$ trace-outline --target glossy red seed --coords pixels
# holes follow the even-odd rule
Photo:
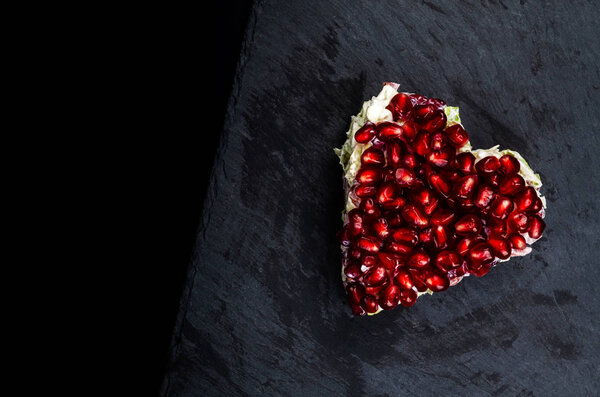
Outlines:
[[[385,243],[385,251],[389,252],[393,252],[400,255],[405,256],[409,255],[413,250],[413,248],[409,245],[393,241],[389,241]]]
[[[421,124],[422,128],[430,132],[434,132],[442,130],[445,126],[447,121],[447,116],[443,110],[435,110],[432,114],[427,117]]]
[[[453,195],[458,198],[466,199],[471,197],[476,186],[478,182],[478,178],[476,174],[471,174],[463,177],[459,179],[455,184],[453,190]]]
[[[506,175],[509,175],[518,173],[520,169],[520,164],[518,160],[511,155],[507,154],[500,157],[499,161],[501,165],[500,166],[500,171]]]
[[[355,193],[358,197],[367,197],[375,195],[377,190],[375,186],[357,184],[354,189]]]
[[[493,218],[489,218],[486,227],[488,236],[493,235],[506,236],[508,230],[507,225],[507,221],[505,220],[498,220]]]
[[[380,247],[379,248],[379,244],[376,240],[367,237],[361,236],[362,237],[358,237],[355,243],[356,247],[357,247],[362,250],[369,252],[373,252],[374,253],[379,251]]]
[[[402,128],[399,124],[392,122],[382,122],[376,126],[376,130],[378,139],[385,142],[389,142],[395,139],[400,139],[404,133]]]
[[[425,283],[425,278],[431,274],[431,270],[427,267],[425,268],[408,268],[408,272],[409,271],[414,282],[415,287],[419,292],[423,292],[427,290],[427,287]]]
[[[397,254],[393,253],[385,252],[381,252],[381,251],[376,254],[376,262],[380,265],[384,267],[389,270],[394,270],[397,264],[399,258]]]
[[[415,123],[411,120],[407,120],[402,126],[403,133],[402,134],[403,139],[407,142],[412,142],[420,129],[420,127]]]
[[[495,218],[499,220],[503,220],[506,219],[514,207],[514,205],[511,199],[503,196],[497,195],[494,199],[491,205],[490,210],[490,216]]]
[[[508,235],[508,239],[510,243],[513,250],[522,250],[526,248],[527,244],[525,239],[522,235],[515,233]]]
[[[435,265],[441,270],[445,272],[451,271],[451,270],[460,267],[463,261],[460,256],[455,252],[451,250],[443,250],[437,254],[435,261]]]
[[[518,211],[525,211],[529,210],[535,201],[538,197],[536,192],[534,188],[530,186],[528,186],[514,197],[515,209]]]
[[[392,233],[392,237],[394,241],[405,244],[411,246],[415,246],[419,241],[418,233],[415,228],[409,227],[403,227],[397,229]]]
[[[370,295],[365,295],[362,299],[361,303],[361,307],[368,313],[374,313],[378,311],[379,310],[379,306],[377,297],[369,294]]]
[[[475,157],[472,153],[468,152],[465,152],[457,154],[454,163],[454,167],[458,170],[465,174],[472,173],[474,171]]]
[[[515,174],[516,175],[508,175],[502,179],[499,185],[498,190],[500,194],[508,196],[513,196],[518,193],[525,188],[525,182],[523,178],[519,175]]]
[[[380,169],[376,168],[362,168],[357,172],[356,180],[360,183],[364,185],[373,185],[377,183],[381,180],[382,174]]]
[[[400,212],[392,211],[385,211],[384,215],[388,221],[389,225],[392,227],[398,227],[403,225],[404,224],[404,220],[401,215]]]
[[[429,220],[423,211],[416,206],[411,204],[406,204],[402,209],[402,215],[405,220],[410,224],[415,226],[421,228],[425,227],[429,225]]]
[[[468,198],[464,199],[461,198],[457,198],[457,205],[459,209],[463,212],[472,212],[475,208],[474,202],[473,202],[472,198]]]
[[[469,138],[468,134],[466,132],[463,127],[459,124],[455,124],[445,129],[445,133],[448,140],[451,145],[457,148],[464,146],[468,142]]]
[[[500,163],[497,157],[489,155],[491,156],[484,157],[475,164],[475,168],[479,174],[488,174],[492,173],[496,171],[500,168]]]
[[[346,288],[348,298],[350,302],[351,303],[356,304],[360,304],[362,298],[364,297],[365,293],[365,289],[363,285],[355,283],[349,283]]]
[[[508,259],[511,254],[511,247],[510,242],[506,239],[500,236],[493,236],[487,239],[487,243],[490,245],[495,256],[501,259]]]
[[[437,109],[434,105],[426,104],[424,105],[418,105],[413,108],[413,117],[417,120],[423,120],[427,119],[434,114],[434,113]]]
[[[522,233],[526,232],[529,228],[530,222],[530,218],[525,213],[519,212],[513,212],[508,216],[507,220],[512,229]]]
[[[360,143],[365,143],[369,142],[374,138],[375,134],[375,126],[372,122],[367,122],[364,126],[359,129],[355,134],[355,140]]]
[[[373,267],[376,263],[375,257],[371,255],[366,255],[362,257],[361,256],[360,262],[361,260],[361,266],[366,267],[364,268],[369,268]]]
[[[469,268],[474,269],[492,262],[494,258],[493,252],[491,246],[486,242],[479,242],[474,244],[469,250],[466,256],[466,258],[469,263]]]
[[[482,231],[483,227],[482,222],[480,218],[473,214],[467,214],[457,221],[454,226],[456,233],[462,236],[466,236],[474,234],[477,234]]]
[[[410,154],[406,154],[402,157],[400,165],[405,167],[407,168],[414,169],[419,163],[416,156],[413,154],[408,153]]]
[[[431,174],[429,177],[429,183],[433,190],[441,194],[442,196],[447,197],[451,190],[451,186],[449,182],[440,174]]]
[[[392,201],[396,197],[397,193],[397,188],[395,182],[386,182],[381,184],[377,191],[376,198],[377,202],[380,204],[386,203]]]
[[[351,303],[350,305],[352,312],[355,316],[363,316],[367,314],[360,304],[355,304]]]
[[[426,131],[420,131],[416,136],[414,140],[413,146],[415,151],[418,155],[423,156],[427,155],[431,151],[430,134]]]
[[[402,306],[407,307],[414,305],[417,299],[417,294],[414,290],[410,289],[412,290],[402,290],[400,294],[400,302]]]
[[[431,98],[418,94],[411,94],[411,99],[413,103],[413,105],[433,105],[436,109],[440,109],[447,105],[446,104],[443,100],[436,98]]]
[[[375,287],[380,286],[386,282],[388,276],[386,270],[383,266],[376,266],[368,271],[364,276],[363,279],[365,286],[371,287]]]
[[[338,231],[336,235],[341,245],[346,247],[350,246],[351,242],[349,232],[349,227],[346,227],[339,231]]]
[[[540,198],[538,198],[540,197],[536,198],[533,204],[526,212],[537,213],[542,210],[543,206],[543,204]]]
[[[413,107],[411,99],[409,94],[404,93],[397,93],[391,100],[386,109],[390,110],[395,121],[396,120],[402,120],[406,118],[410,113]]]
[[[408,271],[401,269],[397,272],[397,273],[394,279],[395,284],[399,286],[403,289],[408,290],[412,289],[414,287],[414,283],[412,279],[412,277]]]
[[[455,249],[458,254],[462,256],[465,256],[470,248],[477,242],[482,241],[484,241],[484,238],[480,236],[470,236],[464,238],[457,243]]]
[[[433,226],[433,239],[435,248],[439,250],[444,249],[448,247],[449,239],[449,234],[448,229],[444,226]]]
[[[381,294],[379,300],[379,304],[383,310],[390,310],[397,306],[400,299],[401,290],[398,286],[394,284],[390,284]]]
[[[359,206],[359,208],[364,215],[365,216],[369,218],[375,218],[380,216],[381,212],[379,208],[376,203],[372,197],[369,197],[362,200]]]
[[[470,268],[471,273],[478,277],[482,277],[487,274],[490,270],[492,265],[488,264],[484,264],[477,267]]]
[[[381,150],[374,147],[370,147],[364,151],[361,157],[361,161],[363,165],[368,165],[374,167],[383,167],[385,163],[385,155]]]
[[[389,165],[396,167],[400,165],[402,160],[403,148],[401,141],[393,141],[388,144],[387,149],[387,160]]]
[[[473,198],[474,205],[478,208],[483,209],[481,208],[486,208],[490,205],[493,200],[495,196],[495,192],[493,188],[489,186],[483,185],[477,189],[475,194]]]
[[[426,228],[419,231],[419,242],[425,245],[427,245],[433,242],[433,228],[429,227],[431,228]]]
[[[455,152],[453,148],[447,147],[437,151],[431,151],[427,156],[427,161],[432,164],[438,167],[442,168],[447,166],[453,161]]]
[[[389,226],[387,220],[384,218],[378,218],[372,225],[373,230],[378,238],[382,240],[385,240],[390,234]]]
[[[383,209],[388,210],[398,210],[402,208],[405,204],[407,200],[403,197],[397,197],[392,200],[384,203],[382,205]]]
[[[362,252],[358,247],[354,247],[349,250],[349,257],[352,258],[357,259],[361,258]]]
[[[536,215],[534,215],[531,220],[530,226],[528,231],[528,235],[533,239],[537,239],[541,237],[544,231],[546,226],[545,223],[540,216]]]
[[[387,166],[382,169],[382,180],[383,182],[387,182],[394,181],[395,179],[395,168],[391,166]]]
[[[443,134],[443,133],[439,131],[432,134],[430,140],[431,149],[434,150],[440,150],[444,147],[446,146],[446,138]]]
[[[395,173],[396,183],[401,187],[408,187],[413,185],[415,181],[416,177],[414,172],[410,168],[398,167]]]
[[[447,208],[443,207],[438,207],[433,213],[430,220],[433,225],[438,225],[445,226],[455,221],[457,217],[455,212]]]
[[[407,263],[408,266],[414,268],[422,268],[427,266],[430,262],[430,256],[425,250],[421,249],[416,251],[408,258]]]
[[[487,184],[495,188],[497,188],[499,185],[503,175],[498,172],[491,172],[493,173],[485,174],[481,174],[479,175],[484,175],[483,181]]]
[[[358,265],[354,264],[349,264],[344,270],[344,272],[347,277],[351,279],[355,279],[359,278],[362,274]]]
[[[434,292],[441,292],[446,290],[449,286],[449,282],[448,277],[444,274],[438,271],[434,271],[425,279],[425,283],[430,290]]]
[[[364,231],[364,221],[363,217],[361,213],[358,209],[352,209],[348,214],[348,229],[350,236],[356,236],[362,234]]]

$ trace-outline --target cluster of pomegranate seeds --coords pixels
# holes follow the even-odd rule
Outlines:
[[[395,121],[376,124],[368,122],[355,133],[356,142],[372,145],[362,153],[361,165],[349,195],[357,206],[347,214],[347,222],[339,235],[344,249],[343,268],[346,279],[346,290],[353,313],[359,315],[392,309],[398,305],[411,306],[417,301],[417,292],[440,292],[457,283],[466,275],[484,276],[499,260],[510,258],[512,251],[523,251],[527,246],[526,234],[533,239],[540,238],[545,228],[542,202],[535,189],[527,185],[519,174],[520,162],[512,156],[489,156],[479,160],[470,152],[457,152],[468,142],[469,136],[459,123],[447,127],[444,101],[398,92],[387,106]]]

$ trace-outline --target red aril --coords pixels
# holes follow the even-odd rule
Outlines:
[[[412,290],[402,290],[400,294],[400,302],[402,306],[407,307],[414,305],[417,299],[417,294],[414,290],[410,289]]]
[[[386,219],[384,218],[379,218],[372,223],[372,228],[375,233],[375,234],[380,240],[384,240],[389,236],[390,232],[388,223]]]
[[[474,171],[475,157],[472,153],[468,152],[464,152],[457,155],[453,164],[455,168],[465,174],[472,173]]]
[[[486,231],[488,235],[488,236],[494,234],[492,235],[506,236],[508,230],[507,225],[507,220],[498,220],[493,218],[489,218],[486,227]]]
[[[444,147],[446,146],[446,138],[443,134],[443,133],[439,131],[432,134],[430,140],[431,149],[434,150],[440,150]]]
[[[364,221],[363,217],[361,213],[358,209],[352,209],[348,214],[348,225],[349,225],[348,229],[351,236],[356,236],[362,234],[364,231],[364,227],[363,223]]]
[[[369,294],[370,295],[365,295],[362,299],[361,304],[362,308],[368,313],[374,313],[378,311],[379,310],[379,306],[377,297]]]
[[[467,236],[480,233],[482,231],[483,227],[481,219],[477,216],[473,214],[467,214],[457,221],[454,226],[455,232],[459,235],[463,236]]]
[[[399,166],[401,163],[403,151],[403,147],[401,142],[396,140],[389,143],[387,149],[387,160],[389,164],[395,167]]]
[[[383,310],[388,310],[392,309],[397,306],[400,299],[401,290],[398,286],[394,284],[390,284],[385,290],[383,290],[379,299],[379,304]]]
[[[447,272],[451,270],[459,267],[463,262],[459,255],[455,252],[451,250],[443,250],[437,254],[435,261],[435,265],[442,271]]]
[[[413,108],[413,115],[415,120],[423,120],[427,119],[434,114],[434,112],[438,109],[433,105],[429,104],[426,104],[422,105],[418,105]]]
[[[498,236],[493,236],[487,239],[487,243],[490,245],[495,256],[501,259],[508,259],[511,254],[511,249],[510,242],[506,239],[502,237]]]
[[[500,194],[508,196],[512,196],[524,189],[525,185],[524,179],[519,175],[508,175],[502,179],[499,185],[498,190]]]
[[[355,134],[355,140],[360,143],[366,143],[371,141],[375,135],[375,126],[372,122],[367,122],[364,126],[359,129]]]
[[[484,174],[484,176],[483,181],[487,184],[495,188],[497,188],[499,185],[503,175],[498,172],[493,172],[488,174]]]
[[[448,140],[451,145],[457,148],[464,146],[468,142],[469,138],[468,134],[466,132],[463,127],[459,124],[455,124],[445,129],[445,133]]]
[[[371,238],[360,236],[362,237],[358,237],[355,243],[356,247],[360,248],[361,250],[374,253],[379,251],[379,242]]]
[[[501,156],[499,160],[500,164],[500,170],[503,174],[508,175],[515,174],[519,172],[520,168],[520,164],[518,160],[514,156],[506,154],[506,155]]]
[[[382,141],[387,142],[391,141],[395,139],[400,139],[403,135],[403,128],[398,124],[394,122],[382,122],[376,126],[376,131],[378,139]]]
[[[402,157],[400,165],[405,167],[407,168],[414,169],[419,163],[416,156],[415,155],[411,153],[407,153]]]
[[[350,302],[351,303],[356,304],[360,304],[361,300],[365,294],[365,289],[363,285],[355,283],[349,283],[346,288],[348,298]]]
[[[515,230],[521,233],[525,232],[529,229],[530,221],[529,217],[525,213],[519,212],[513,212],[508,216],[507,220],[512,230]]]
[[[395,121],[396,120],[404,120],[410,113],[413,107],[411,99],[409,95],[405,93],[397,93],[391,100],[386,109],[390,110]]]
[[[514,197],[515,209],[518,211],[526,211],[530,209],[538,197],[536,192],[534,188],[530,186],[528,186]]]
[[[432,243],[433,243],[433,227],[428,227],[430,228],[426,228],[419,231],[419,242],[424,245],[428,245]]]
[[[537,197],[533,204],[526,212],[537,213],[542,210],[543,206],[543,204],[540,198],[538,197]]]
[[[394,270],[397,264],[398,264],[399,258],[395,253],[383,252],[379,251],[376,255],[376,263],[384,267],[389,270]]]
[[[430,115],[421,123],[421,127],[426,130],[430,132],[434,132],[442,130],[445,126],[447,121],[447,116],[443,110],[436,110]]]
[[[420,131],[416,136],[414,140],[413,146],[415,151],[418,155],[423,156],[427,155],[431,151],[430,138],[430,134],[426,131]]]
[[[363,278],[365,286],[370,287],[375,287],[383,285],[387,280],[388,276],[386,270],[383,266],[376,266],[370,270],[365,274]]]
[[[451,189],[451,185],[449,183],[442,175],[438,174],[431,174],[429,177],[429,183],[432,188],[446,198],[449,194]]]
[[[464,199],[470,198],[473,194],[474,189],[478,182],[478,178],[476,174],[471,174],[465,176],[461,178],[454,184],[453,192],[453,196]]]
[[[407,200],[403,197],[399,196],[389,201],[382,203],[381,206],[386,210],[398,210],[404,206]]]
[[[406,142],[412,142],[417,134],[420,128],[418,125],[411,120],[407,120],[402,126],[403,133],[402,134],[403,137]]]
[[[436,166],[441,168],[445,167],[453,161],[455,153],[454,149],[450,147],[446,147],[438,151],[431,151],[427,156],[427,161],[432,164]]]
[[[506,219],[514,207],[514,205],[511,199],[503,196],[497,195],[493,201],[490,208],[490,216],[495,218],[499,220],[503,220]]]
[[[477,242],[471,247],[467,253],[466,258],[469,263],[469,267],[471,270],[475,269],[484,265],[490,264],[494,259],[494,255],[491,246],[486,242]]]
[[[489,186],[481,185],[477,190],[473,198],[474,205],[478,208],[482,209],[483,208],[487,208],[491,203],[495,196],[495,192],[493,188]]]
[[[359,208],[366,217],[371,218],[375,218],[380,216],[381,212],[378,206],[375,202],[372,197],[369,197],[362,200],[359,206]]]
[[[376,197],[378,204],[383,204],[392,201],[396,196],[398,192],[397,191],[396,184],[393,182],[386,182],[381,184],[377,192]]]
[[[416,229],[409,227],[403,227],[398,229],[397,229],[392,233],[392,237],[394,241],[411,246],[415,246],[419,242],[419,238]]]
[[[508,235],[508,239],[510,243],[513,250],[522,250],[526,248],[527,244],[525,239],[522,235],[515,233]]]
[[[416,268],[422,268],[427,266],[430,262],[430,257],[426,251],[422,249],[420,249],[416,251],[408,258],[407,264],[409,267]]]
[[[413,249],[412,246],[406,244],[400,243],[398,243],[394,241],[387,241],[385,244],[385,251],[388,252],[393,252],[400,255],[405,256],[411,253]]]
[[[444,274],[438,271],[433,271],[429,276],[425,278],[425,284],[430,290],[434,292],[438,292],[445,291],[449,286],[449,282],[448,277]]]
[[[433,213],[430,220],[433,225],[438,225],[445,226],[455,221],[457,217],[455,213],[451,210],[447,208],[443,207],[438,207]]]
[[[356,180],[360,183],[364,185],[373,185],[377,183],[381,180],[382,174],[380,169],[376,168],[362,168],[357,172]]]
[[[374,186],[357,184],[354,189],[355,193],[358,197],[366,197],[375,195],[376,193],[377,188]]]
[[[449,239],[449,232],[445,226],[433,226],[433,237],[434,245],[436,249],[440,250],[444,249],[448,247]]]
[[[385,155],[381,150],[374,147],[370,147],[364,151],[361,157],[361,161],[363,165],[366,165],[376,167],[383,167],[385,164]]]
[[[406,204],[402,209],[402,215],[406,222],[417,227],[421,228],[425,227],[429,225],[429,220],[423,211],[416,206],[411,204]]]
[[[346,276],[351,279],[355,279],[359,278],[362,274],[358,265],[355,264],[351,264],[345,267],[344,271]]]
[[[403,225],[404,224],[404,220],[399,212],[395,211],[386,211],[383,215],[385,216],[388,221],[388,224],[392,227],[398,227]]]
[[[492,173],[496,171],[500,168],[500,163],[497,157],[493,156],[487,156],[478,161],[475,165],[476,170],[480,174],[488,174]]]
[[[362,257],[361,256],[360,262],[361,260],[361,267],[364,267],[368,269],[372,268],[376,263],[376,260],[374,256],[370,255],[366,255]]]
[[[546,226],[545,223],[540,216],[536,215],[534,215],[531,220],[530,226],[528,231],[528,235],[533,239],[537,239],[541,237]]]
[[[465,256],[472,245],[473,245],[477,242],[484,241],[484,238],[476,235],[477,236],[472,236],[466,237],[459,241],[456,245],[455,249],[457,253],[461,256]]]
[[[410,168],[398,167],[395,173],[396,183],[401,187],[408,187],[413,185],[415,181],[415,174]]]
[[[403,289],[408,290],[412,289],[414,287],[414,283],[412,279],[412,277],[408,271],[401,269],[397,272],[397,273],[394,279],[395,284],[399,286]]]

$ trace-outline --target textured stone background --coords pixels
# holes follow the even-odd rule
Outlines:
[[[390,395],[449,393],[455,395],[598,395],[600,388],[599,206],[600,52],[600,12],[592,1],[351,1],[255,1],[203,213],[203,219],[173,338],[171,357],[162,390],[164,396],[246,395]],[[549,207],[546,233],[529,256],[498,266],[483,278],[470,277],[444,293],[424,297],[411,309],[400,308],[371,318],[352,318],[340,280],[340,255],[335,233],[341,226],[342,191],[340,167],[331,149],[342,144],[351,115],[358,111],[363,101],[378,93],[382,81],[399,81],[403,90],[439,97],[461,108],[461,117],[476,149],[499,144],[520,151],[542,178]]]

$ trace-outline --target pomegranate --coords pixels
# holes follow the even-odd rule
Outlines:
[[[410,308],[424,292],[442,292],[471,274],[481,278],[502,261],[531,251],[527,243],[541,237],[545,230],[545,203],[539,193],[540,182],[532,183],[533,172],[517,153],[492,149],[471,151],[468,134],[458,121],[457,112],[438,99],[397,91],[397,85],[386,84],[383,95],[368,106],[382,106],[378,111],[362,113],[365,117],[353,118],[354,139],[348,141],[339,152],[345,172],[346,206],[343,229],[336,234],[342,248],[342,276],[352,313],[361,316],[395,308],[399,305]],[[381,115],[381,119],[371,118],[373,114]]]

